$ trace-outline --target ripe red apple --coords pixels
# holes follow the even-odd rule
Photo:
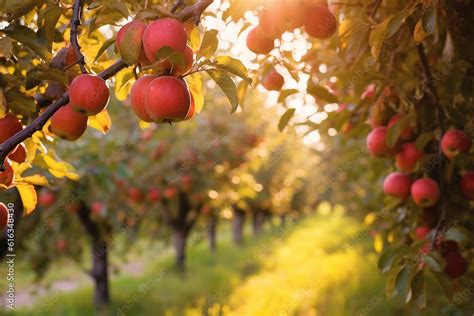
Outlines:
[[[155,76],[147,75],[138,79],[133,85],[131,89],[130,96],[131,105],[132,109],[139,118],[143,121],[148,122],[152,121],[146,109],[145,104],[145,93],[149,83],[159,77]]]
[[[148,24],[142,21],[136,20],[126,24],[121,28],[117,34],[116,41],[116,46],[118,51],[119,51],[123,61],[129,65],[135,64],[139,62],[141,54],[143,50],[143,36]]]
[[[317,6],[308,7],[306,10],[305,29],[309,36],[320,39],[326,39],[332,36],[336,32],[337,26],[337,21],[333,14],[329,10],[327,6],[321,6],[317,5]]]
[[[193,118],[195,114],[196,110],[194,98],[191,92],[190,95],[190,107],[188,112],[184,120],[189,120]]]
[[[0,172],[0,184],[2,184],[8,187],[11,185],[14,179],[14,171],[12,167],[9,159],[7,158],[4,162],[5,170],[2,172]]]
[[[421,240],[425,240],[427,235],[430,233],[431,229],[429,227],[425,226],[419,226],[421,227],[417,227],[415,231],[415,236],[416,234],[417,239]]]
[[[97,215],[102,213],[105,208],[105,204],[101,202],[97,201],[91,204],[91,211],[93,214],[97,214]]]
[[[56,249],[61,252],[65,250],[67,245],[66,241],[63,239],[61,239],[56,242]]]
[[[414,136],[414,131],[412,127],[408,126],[401,131],[400,136],[400,140],[403,141],[407,141],[411,140]],[[388,128],[392,127],[393,126],[401,119],[405,117],[405,114],[400,114],[400,113],[393,116],[388,123]]]
[[[81,208],[81,204],[78,202],[72,202],[68,204],[67,204],[66,208],[69,213],[74,214],[78,212],[79,212],[80,208]]]
[[[366,143],[369,151],[372,155],[376,157],[380,157],[389,153],[390,151],[386,143],[387,127],[378,127],[371,131],[367,137]]]
[[[272,68],[265,77],[263,81],[262,80],[262,84],[267,90],[274,91],[279,91],[283,87],[284,81],[284,77],[274,68]]]
[[[25,162],[27,154],[26,153],[26,148],[24,144],[22,143],[20,143],[8,156],[9,159],[16,162],[20,164],[21,163]]]
[[[466,259],[458,252],[450,252],[452,253],[448,253],[445,257],[446,261],[446,264],[445,271],[447,275],[454,279],[459,277],[466,273],[468,268],[468,265]]]
[[[401,145],[401,150],[396,156],[396,164],[397,168],[404,172],[412,172],[415,168],[419,160],[423,157],[424,153],[418,150],[415,143],[406,143]]]
[[[43,207],[47,207],[45,208],[52,206],[56,201],[56,196],[53,192],[49,191],[42,190],[39,195],[38,198],[38,204]]]
[[[273,3],[269,2],[259,11],[259,26],[266,35],[267,33],[267,37],[276,38],[281,36],[285,30],[287,15],[285,6],[277,2]]]
[[[152,202],[156,202],[161,200],[161,191],[157,188],[152,188],[148,190],[147,199]]]
[[[249,32],[247,38],[247,47],[253,52],[257,54],[268,54],[273,50],[274,46],[274,39],[272,38],[259,27],[256,27]]]
[[[410,194],[411,180],[409,176],[399,172],[394,172],[387,176],[383,184],[384,193],[391,196],[403,199],[407,198]]]
[[[425,208],[430,207],[436,204],[439,200],[440,196],[440,192],[439,185],[433,180],[429,178],[423,178],[416,180],[413,184],[411,188],[411,194],[414,201],[418,206]]]
[[[141,201],[142,199],[142,194],[140,190],[136,188],[130,188],[128,191],[129,198],[134,202],[136,203]]]
[[[145,94],[145,101],[146,109],[153,122],[176,121],[180,121],[186,118],[190,108],[190,93],[185,81],[171,76],[163,76],[155,79],[148,84]]]
[[[181,182],[183,190],[189,190],[191,188],[192,180],[191,176],[189,175],[183,175],[181,178]]]
[[[461,183],[461,190],[465,197],[469,200],[474,200],[474,173],[473,171],[469,171],[462,175],[460,185]]]
[[[371,99],[375,97],[376,87],[376,85],[374,84],[369,84],[364,91],[361,96],[361,100]]]
[[[109,90],[104,80],[97,76],[86,74],[82,74],[78,76],[71,82],[69,90],[70,106],[76,111],[89,116],[99,114],[106,106],[109,99]]]
[[[167,187],[164,192],[164,196],[168,199],[171,199],[175,197],[177,193],[177,192],[176,188],[172,187]]]
[[[159,56],[157,56],[160,51],[163,47],[168,47],[178,52],[184,53],[187,42],[187,35],[183,23],[173,18],[161,18],[151,23],[146,29],[143,36],[143,44],[146,55],[149,61],[153,63],[157,61]]]
[[[80,138],[84,133],[87,128],[88,117],[80,113],[74,111],[70,105],[67,105],[62,107],[52,116],[50,129],[54,133],[63,139],[71,141],[74,141]]]
[[[0,119],[0,144],[4,142],[11,137],[17,133],[22,130],[22,126],[20,122],[17,118],[17,117],[11,114],[7,114],[6,116]]]
[[[449,159],[453,159],[460,154],[469,152],[472,145],[472,142],[469,136],[463,131],[456,129],[452,129],[447,131],[442,138],[441,143],[441,148],[443,152]]]
[[[9,212],[7,207],[4,203],[0,203],[0,231],[4,230],[6,227],[8,223],[9,216]]]
[[[171,64],[169,60],[164,61],[161,66],[162,68],[167,69],[172,69],[171,74],[174,76],[180,76],[185,74],[189,71],[190,71],[193,65],[194,61],[194,53],[192,49],[187,45],[185,49],[183,54],[184,58],[184,63],[182,64]]]

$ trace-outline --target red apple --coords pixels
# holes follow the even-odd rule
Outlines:
[[[101,202],[97,201],[91,204],[91,212],[98,215],[102,213],[105,208],[105,204]]]
[[[11,137],[22,130],[22,126],[20,122],[17,118],[17,117],[11,114],[7,114],[6,116],[0,119],[0,144],[4,142]]]
[[[0,203],[0,230],[4,230],[6,227],[8,223],[9,216],[9,212],[7,207],[4,203]]]
[[[38,198],[38,204],[43,207],[48,208],[46,207],[51,207],[56,201],[56,195],[52,192],[48,190],[42,190],[39,195]]]
[[[430,233],[431,229],[429,227],[425,226],[419,226],[421,227],[417,227],[415,231],[415,236],[416,234],[417,239],[421,240],[425,240],[427,235]]]
[[[194,61],[194,53],[192,49],[188,46],[186,46],[186,47],[183,54],[184,60],[183,59],[184,64],[171,64],[169,60],[164,61],[160,66],[165,69],[172,69],[171,74],[174,76],[181,76],[185,74],[189,71],[190,71],[193,65]]]
[[[403,141],[407,141],[411,140],[414,136],[414,132],[412,127],[408,126],[407,126],[401,131],[400,136],[400,140]],[[392,127],[393,126],[401,119],[405,117],[405,114],[400,114],[400,113],[393,116],[388,123],[388,128]]]
[[[21,163],[25,162],[27,154],[25,145],[22,143],[20,143],[8,156],[9,159],[16,162],[20,164]]]
[[[168,199],[171,199],[175,197],[177,193],[177,190],[175,188],[171,187],[167,187],[164,192],[164,196]]]
[[[148,190],[147,199],[152,202],[156,202],[161,200],[161,191],[157,188],[152,188]]]
[[[256,27],[249,32],[247,38],[247,47],[253,52],[257,54],[268,54],[273,50],[274,46],[274,39],[268,36],[268,33],[265,33],[260,27]]]
[[[119,51],[123,61],[129,65],[132,65],[138,63],[143,50],[143,36],[148,24],[142,21],[136,20],[126,24],[121,28],[117,34],[116,41],[116,46],[118,51]]]
[[[376,85],[374,84],[369,84],[364,91],[361,96],[361,100],[372,99],[375,97],[376,87]]]
[[[190,93],[185,81],[171,76],[163,76],[155,79],[148,84],[145,95],[145,101],[146,109],[151,118],[154,122],[175,121],[180,121],[186,118],[190,108]]]
[[[401,150],[396,156],[396,164],[397,168],[404,172],[412,172],[415,168],[419,160],[423,157],[424,153],[418,150],[415,143],[406,143],[401,145]]]
[[[190,175],[183,175],[181,178],[181,183],[184,191],[191,189],[192,179]]]
[[[14,171],[12,167],[9,159],[7,158],[4,162],[5,171],[0,172],[0,184],[2,184],[8,187],[11,185],[14,179]]]
[[[376,157],[380,157],[389,153],[390,151],[386,143],[387,127],[378,127],[371,131],[367,137],[366,143],[369,151],[372,155]]]
[[[61,252],[65,250],[67,245],[66,241],[63,239],[61,239],[57,241],[56,245],[56,249]]]
[[[459,246],[457,242],[452,240],[445,240],[440,243],[440,251],[443,256],[445,256],[450,253],[459,251]]]
[[[461,190],[465,197],[469,200],[474,200],[474,173],[473,171],[469,171],[462,175],[460,185],[461,183]]]
[[[145,104],[145,93],[149,83],[159,77],[155,76],[147,75],[138,79],[133,85],[130,92],[130,97],[131,105],[132,109],[139,118],[143,121],[148,122],[152,121],[146,109]]]
[[[430,207],[434,205],[439,201],[440,197],[440,192],[439,185],[433,180],[429,178],[423,178],[416,180],[413,184],[411,188],[411,194],[414,201],[418,206],[425,208]]]
[[[141,201],[142,199],[142,194],[139,189],[135,188],[130,188],[128,191],[129,198],[134,202],[137,203]]]
[[[409,176],[399,172],[394,172],[387,176],[383,184],[384,193],[391,196],[403,199],[407,198],[410,194],[411,180]]]
[[[445,271],[447,275],[454,279],[459,277],[466,273],[468,268],[468,264],[465,258],[458,252],[452,252],[447,254],[445,258],[446,260],[446,264]]]
[[[189,120],[193,118],[195,114],[196,111],[194,98],[191,92],[190,95],[190,107],[188,112],[184,120]]]
[[[456,129],[452,129],[447,131],[442,138],[441,143],[441,148],[443,152],[449,159],[453,159],[460,154],[469,152],[470,148],[471,148],[472,142],[469,136],[463,131]]]
[[[104,80],[97,76],[86,74],[81,74],[72,81],[69,90],[69,103],[73,110],[89,116],[99,114],[106,106],[109,99],[109,90]]]
[[[151,23],[146,29],[143,36],[143,44],[146,56],[152,63],[158,61],[158,54],[163,47],[168,47],[177,52],[184,53],[187,42],[187,35],[183,23],[173,18],[161,18]]]
[[[262,83],[262,84],[267,90],[274,91],[278,91],[282,89],[284,83],[284,79],[282,75],[274,68],[272,68],[265,77]]]
[[[53,133],[66,140],[74,141],[80,138],[84,133],[87,128],[88,117],[80,113],[76,112],[68,105],[62,107],[52,116],[50,129]]]
[[[336,32],[337,26],[337,21],[333,14],[329,10],[326,6],[318,6],[307,7],[306,12],[305,29],[309,36],[320,39],[326,39],[332,36]]]
[[[285,8],[281,3],[276,2],[274,3],[269,2],[259,11],[259,26],[262,30],[267,36],[272,38],[276,38],[281,36],[285,30],[287,15]]]

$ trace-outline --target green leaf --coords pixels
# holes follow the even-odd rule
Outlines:
[[[1,6],[0,17],[4,17],[8,21],[15,19],[24,15],[33,9],[37,6],[44,3],[46,0],[8,0],[0,2]]]
[[[434,139],[434,136],[432,132],[428,132],[421,134],[416,140],[416,146],[418,150],[422,151],[428,144],[430,142]]]
[[[288,90],[283,90],[281,91],[278,99],[278,103],[280,103],[284,102],[285,99],[291,95],[295,94],[299,92],[297,89],[286,89]]]
[[[238,101],[237,88],[234,82],[230,76],[226,72],[217,70],[208,70],[206,71],[222,90],[227,97],[232,107],[232,113],[236,111],[239,105]]]
[[[48,41],[48,50],[51,51],[55,33],[56,29],[55,28],[58,21],[61,16],[63,11],[62,11],[61,7],[60,7],[56,5],[48,5],[44,11],[42,11],[43,19],[43,24],[45,32],[46,37]]]
[[[237,76],[251,83],[251,79],[248,76],[248,71],[247,69],[240,60],[234,58],[229,56],[220,56],[215,59],[217,63],[215,65],[216,68],[229,72],[229,73]]]
[[[423,257],[422,261],[432,270],[438,272],[445,270],[444,269],[444,265],[443,261],[439,255],[436,254],[438,253],[433,252]]]
[[[385,21],[379,24],[372,29],[370,33],[369,40],[369,45],[371,46],[371,50],[372,56],[377,60],[382,50],[388,25],[390,21],[390,19],[386,19]]]
[[[46,61],[47,61],[51,58],[51,54],[45,46],[41,44],[37,37],[35,32],[31,29],[24,26],[15,24],[16,25],[10,25],[6,28],[2,30],[8,36],[13,39],[23,44],[28,47],[32,50],[41,58]]]
[[[67,86],[69,83],[68,77],[67,73],[55,68],[52,68],[48,69],[34,69],[27,74],[28,79],[38,80],[40,81],[49,80],[61,82],[63,84]]]
[[[385,273],[387,272],[391,269],[393,264],[400,254],[400,250],[398,249],[388,249],[381,255],[378,261],[378,268],[382,271],[380,272]]]
[[[288,124],[290,120],[293,116],[295,113],[296,109],[292,108],[290,108],[284,113],[280,119],[278,126],[280,132],[284,132],[283,131]]]
[[[96,56],[94,60],[94,63],[98,60],[103,53],[112,45],[115,43],[116,39],[115,38],[111,38],[113,39],[106,40],[102,45],[98,51]]]
[[[411,277],[413,268],[409,265],[405,265],[397,276],[396,278],[395,285],[397,292],[403,300],[408,301],[410,300],[410,287],[412,276]]]
[[[203,37],[201,44],[201,46],[197,54],[197,59],[195,60],[199,60],[202,56],[203,57],[207,59],[212,57],[216,51],[218,46],[218,31],[216,30],[209,30],[207,31],[206,31]]]
[[[393,297],[395,294],[395,289],[397,277],[400,272],[403,268],[403,266],[399,265],[394,267],[388,272],[387,276],[386,287],[385,285],[386,295],[389,297]]]
[[[436,278],[438,282],[446,296],[449,302],[451,302],[453,298],[453,291],[452,280],[443,272],[432,272]]]
[[[446,233],[445,239],[447,240],[451,240],[455,241],[461,245],[463,245],[467,243],[470,239],[471,235],[469,231],[463,227],[459,226],[455,226],[450,228],[449,228]]]
[[[312,95],[329,103],[339,103],[339,102],[338,98],[327,89],[326,88],[321,86],[317,86],[313,84],[308,84],[307,92]],[[310,82],[312,82],[311,78],[310,77]]]
[[[416,274],[412,281],[411,287],[412,299],[418,306],[421,310],[422,309],[426,307],[426,292],[425,281],[424,270],[419,270]]]
[[[399,12],[392,17],[389,22],[387,27],[386,38],[389,38],[393,36],[400,28],[406,20],[413,12],[413,8],[409,8],[411,9],[405,9]]]
[[[34,99],[23,94],[19,92],[9,90],[6,94],[7,103],[10,109],[17,113],[25,115],[30,115],[36,111],[36,105]]]

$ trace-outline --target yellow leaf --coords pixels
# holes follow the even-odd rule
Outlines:
[[[133,71],[133,69],[125,69],[121,71],[115,76],[115,94],[118,100],[122,101],[126,100],[129,95],[129,92],[133,83],[135,82],[135,77]]]
[[[429,36],[429,34],[425,32],[425,31],[423,28],[422,20],[419,20],[415,27],[414,34],[414,39],[417,43],[422,42],[425,38]]]
[[[6,107],[6,99],[4,93],[2,89],[0,89],[0,118],[1,118],[5,117],[7,108]]]
[[[139,123],[140,130],[141,129],[147,129],[151,127],[152,125],[151,123],[145,122],[140,120]]]
[[[111,119],[107,111],[105,110],[94,116],[89,117],[88,124],[91,127],[105,134],[110,130],[111,124],[112,124]]]
[[[381,253],[383,249],[383,239],[381,235],[382,234],[376,234],[374,237],[374,248],[377,253]]]
[[[186,81],[193,96],[195,104],[195,109],[196,113],[200,113],[203,108],[204,102],[204,97],[202,92],[203,88],[202,78],[200,74],[196,73],[186,77]]]
[[[30,213],[36,208],[37,202],[37,196],[36,191],[33,185],[28,184],[24,183],[21,183],[16,185],[16,187],[20,195],[22,202],[24,210],[24,215],[28,215]]]
[[[27,162],[31,162],[35,159],[37,146],[36,142],[30,138],[24,141],[24,146],[25,144],[27,154],[26,159]]]
[[[30,176],[23,178],[22,179],[23,182],[33,185],[43,186],[47,186],[49,184],[47,179],[44,176],[40,175],[32,175],[34,176]]]
[[[198,50],[200,48],[201,44],[201,35],[199,31],[198,27],[193,24],[192,25],[188,26],[192,28],[189,35],[189,44],[191,48],[194,52]]]
[[[47,167],[49,172],[54,176],[58,178],[62,178],[66,177],[72,180],[76,180],[76,182],[79,178],[79,177],[76,171],[73,166],[63,161],[57,161],[51,156],[51,152],[45,155],[42,155],[43,160]]]

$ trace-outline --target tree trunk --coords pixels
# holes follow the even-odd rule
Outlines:
[[[94,300],[96,307],[100,307],[109,304],[110,300],[109,287],[108,262],[108,250],[106,242],[97,240],[93,242],[92,248],[93,261],[92,272],[92,276],[95,282],[95,289]]]
[[[241,246],[243,242],[243,231],[245,219],[245,212],[242,210],[238,208],[234,207],[234,217],[232,225],[232,235],[234,244]]]
[[[253,232],[254,236],[258,235],[261,233],[263,224],[265,219],[265,216],[261,210],[254,210],[252,213],[252,222]]]
[[[175,265],[178,271],[181,272],[185,272],[186,250],[187,233],[186,233],[185,229],[176,228],[173,233],[173,245],[175,249]]]
[[[217,246],[216,242],[216,238],[217,220],[218,222],[217,216],[213,215],[212,215],[209,220],[208,227],[208,238],[210,251],[213,253],[215,253]]]

